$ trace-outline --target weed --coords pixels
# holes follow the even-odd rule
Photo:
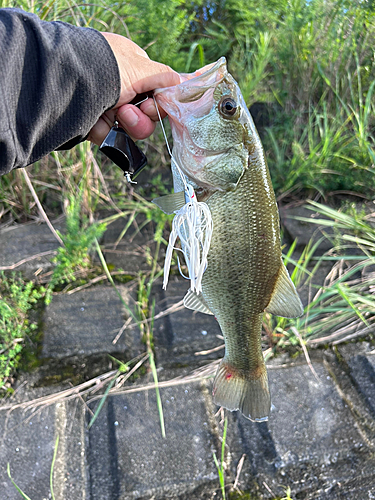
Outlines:
[[[68,0],[53,2],[3,0],[0,5],[20,7],[37,13],[43,20],[58,20],[126,35],[148,51],[150,57],[170,65],[178,71],[191,71],[224,55],[231,71],[238,80],[248,104],[258,101],[271,105],[271,119],[264,140],[272,178],[278,195],[298,189],[310,192],[318,191],[326,197],[331,191],[344,190],[370,195],[375,191],[373,171],[375,162],[374,141],[374,119],[375,61],[373,55],[373,43],[375,28],[373,12],[366,2],[287,1],[277,2],[273,0],[261,5],[253,0],[228,0],[215,4],[202,1],[191,3],[182,0],[143,0],[112,6],[106,1],[93,4],[76,4]],[[75,185],[84,180],[84,199],[89,208],[113,206],[110,199],[117,188],[123,197],[125,189],[120,172],[104,161],[102,178],[92,163],[102,161],[94,147],[94,157],[87,144],[81,144],[73,151],[55,153],[34,165],[32,170],[39,198],[55,210],[64,200],[66,189],[75,195]],[[35,206],[20,172],[13,172],[0,180],[0,204],[5,205],[4,217],[27,220],[35,215]],[[151,164],[156,165],[164,154],[161,138],[156,134],[142,145],[147,148]],[[104,179],[113,188],[111,197],[106,190]]]
[[[291,491],[290,487],[286,487],[285,490],[285,497],[284,497],[280,500],[293,500],[291,496]]]
[[[52,261],[56,264],[46,294],[46,304],[50,303],[52,296],[52,292],[57,285],[75,280],[75,272],[86,268],[90,265],[89,251],[94,246],[96,239],[100,237],[104,232],[106,228],[106,223],[99,223],[89,224],[87,218],[81,214],[82,194],[77,197],[70,196],[66,211],[66,234],[58,233],[63,242],[64,246],[59,248],[57,255]]]
[[[226,438],[227,432],[228,420],[229,419],[225,418],[224,423],[224,427],[223,431],[221,451],[220,462],[217,457],[215,452],[213,452],[213,456],[215,464],[217,468],[222,496],[222,499],[225,500],[226,499],[225,484],[225,469],[226,471],[225,454]]]
[[[297,286],[309,285],[314,293],[312,299],[306,307],[303,316],[295,319],[275,318],[265,314],[264,327],[270,338],[274,338],[278,346],[282,348],[289,344],[296,345],[300,343],[299,334],[311,346],[330,342],[334,345],[352,339],[371,334],[375,320],[375,301],[373,295],[375,284],[375,275],[373,271],[375,263],[375,243],[374,214],[354,213],[352,207],[347,212],[330,208],[315,202],[311,202],[307,207],[329,218],[321,219],[298,218],[303,221],[336,229],[337,246],[321,257],[315,257],[314,253],[321,240],[307,246],[297,262],[291,260],[292,248],[286,257],[286,261],[293,262],[295,268],[291,276]],[[320,265],[325,262],[332,262],[333,265],[322,286],[313,285],[313,281]]]
[[[21,277],[13,274],[8,278],[2,271],[0,274],[0,387],[3,387],[9,377],[13,375],[19,363],[22,350],[24,348],[26,339],[36,328],[36,323],[30,323],[27,314],[29,310],[44,294],[44,288],[37,289],[32,282],[25,282]]]
[[[118,370],[110,381],[97,407],[93,416],[88,425],[88,430],[93,425],[99,414],[106,400],[111,389],[118,380],[118,377],[122,374],[129,372],[130,368],[129,369],[130,362],[124,363],[110,356],[112,360],[113,360],[120,365]]]
[[[27,500],[31,500],[17,485],[14,481],[11,475],[10,470],[10,466],[8,462],[7,467],[7,472],[8,476],[10,479],[12,483],[16,489],[20,494],[23,499]]]
[[[251,494],[246,492],[233,492],[229,494],[229,500],[258,500],[258,498],[257,498]]]

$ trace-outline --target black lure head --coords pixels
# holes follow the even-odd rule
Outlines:
[[[125,176],[128,182],[134,183],[133,178],[137,176],[141,170],[147,165],[147,159],[143,152],[139,149],[127,133],[115,122],[115,123],[99,148],[110,160],[123,170]]]

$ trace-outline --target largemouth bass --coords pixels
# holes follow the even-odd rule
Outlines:
[[[212,238],[202,282],[202,292],[198,294],[189,290],[184,301],[187,308],[214,315],[219,323],[225,340],[225,355],[219,366],[213,385],[214,402],[232,411],[239,409],[245,417],[255,421],[262,421],[268,418],[271,407],[267,373],[261,346],[262,315],[264,311],[283,317],[297,317],[303,314],[303,308],[296,290],[282,261],[280,241],[278,211],[269,173],[260,139],[238,85],[227,70],[225,58],[221,58],[217,63],[205,67],[192,74],[181,76],[182,83],[174,87],[159,89],[155,92],[156,102],[168,113],[173,135],[173,157],[186,179],[194,188],[198,201],[204,201],[211,211],[213,226]],[[172,213],[184,205],[184,186],[179,171],[172,161],[172,169],[175,193],[153,201],[165,212]]]

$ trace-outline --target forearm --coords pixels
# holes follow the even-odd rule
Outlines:
[[[8,172],[14,168],[29,165],[50,152],[64,146],[71,147],[85,138],[104,111],[114,106],[119,98],[121,85],[118,67],[113,52],[102,35],[94,30],[76,27],[60,22],[47,23],[42,21],[36,16],[14,9],[0,9],[0,175]]]

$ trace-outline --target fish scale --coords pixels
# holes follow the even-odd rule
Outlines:
[[[259,171],[256,165],[249,165],[235,191],[226,193],[215,193],[207,202],[213,218],[213,231],[207,268],[202,281],[203,297],[220,324],[225,340],[226,348],[225,359],[229,364],[250,372],[264,363],[261,357],[261,316],[271,296],[280,266],[282,265],[280,243],[277,238],[271,246],[269,240],[274,231],[278,234],[278,216],[275,201],[270,210],[268,204],[262,203],[262,197],[255,187],[259,182]],[[253,192],[254,196],[249,196],[248,192]]]
[[[225,342],[225,355],[219,366],[213,385],[214,402],[230,410],[240,410],[246,418],[261,422],[268,418],[271,407],[267,373],[261,346],[262,315],[265,310],[273,314],[286,317],[300,316],[303,312],[302,304],[282,260],[277,206],[261,142],[237,84],[227,70],[223,57],[216,64],[208,66],[191,75],[182,75],[182,84],[166,89],[159,89],[155,92],[156,100],[169,116],[174,140],[173,158],[187,180],[196,190],[198,201],[205,201],[210,209],[213,225],[211,243],[207,258],[207,267],[202,280],[202,292],[198,294],[190,290],[183,301],[186,307],[215,316],[221,328]],[[170,213],[180,208],[183,183],[178,169],[172,167],[175,194],[154,201],[161,208]],[[175,208],[170,199],[176,200]],[[214,88],[213,92],[204,90]]]

